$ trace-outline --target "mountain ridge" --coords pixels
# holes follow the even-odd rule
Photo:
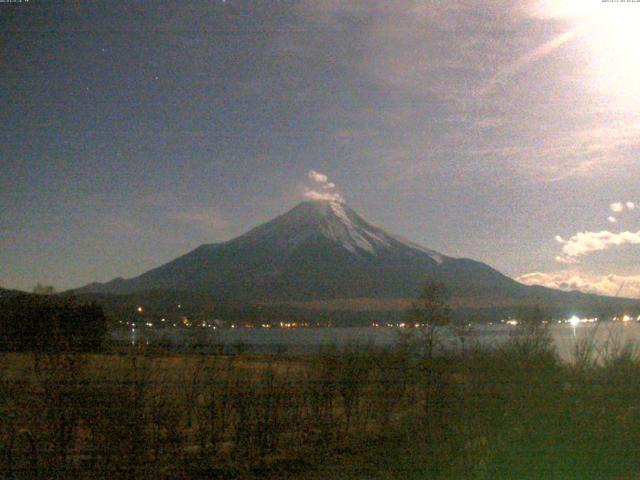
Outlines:
[[[391,234],[364,219],[343,202],[314,200],[305,202],[229,241],[202,245],[175,259],[130,279],[117,278],[104,284],[93,283],[75,291],[79,293],[127,294],[149,290],[199,291],[221,300],[260,303],[312,303],[365,298],[387,301],[414,298],[426,280],[438,280],[446,284],[455,299],[485,299],[492,304],[534,303],[540,298],[539,303],[591,297],[521,284],[483,263],[471,259],[450,257]]]

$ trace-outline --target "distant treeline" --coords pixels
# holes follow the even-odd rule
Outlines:
[[[106,335],[107,323],[102,307],[94,303],[88,304],[80,304],[72,297],[60,297],[24,294],[7,298],[0,298],[0,351],[30,351],[53,352],[67,351],[86,352],[100,351]]]
[[[215,320],[223,326],[247,324],[257,326],[264,323],[278,324],[282,322],[324,326],[349,327],[368,326],[375,322],[381,325],[388,323],[396,324],[406,320],[407,312],[403,310],[368,311],[348,310],[316,310],[290,305],[261,305],[217,299],[207,293],[182,292],[158,290],[125,295],[95,294],[79,294],[78,299],[84,303],[96,302],[103,306],[110,319],[123,322],[152,321],[157,324],[158,319],[166,318],[168,326],[175,322],[182,324],[182,319],[186,318],[195,323]],[[604,319],[621,315],[630,315],[635,318],[640,312],[640,302],[631,300],[625,303],[618,304],[612,303],[610,299],[603,298],[600,304],[583,304],[576,302],[561,306],[555,305],[535,304],[528,306],[508,306],[477,308],[453,308],[451,314],[453,322],[465,322],[482,323],[497,322],[503,319],[524,317],[537,308],[542,308],[550,319],[565,319],[575,315],[582,317],[596,317]],[[142,313],[138,311],[138,307],[143,307]]]

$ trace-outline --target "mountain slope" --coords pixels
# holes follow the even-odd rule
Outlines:
[[[326,201],[309,201],[300,204],[288,212],[228,242],[203,245],[181,257],[132,279],[116,279],[105,284],[92,284],[80,289],[78,293],[130,293],[151,290],[170,290],[204,292],[218,299],[269,303],[325,301],[339,299],[406,299],[415,297],[421,285],[428,279],[436,279],[444,282],[461,305],[497,305],[534,302],[538,299],[558,301],[577,295],[523,285],[482,263],[468,259],[452,258],[422,247],[390,234],[366,221],[344,204]]]

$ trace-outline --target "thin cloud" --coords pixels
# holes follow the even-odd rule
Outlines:
[[[611,223],[616,223],[617,221],[616,217],[612,216],[610,216],[606,219]]]
[[[556,257],[556,261],[563,263],[574,263],[578,257],[584,256],[596,252],[627,244],[634,245],[640,244],[640,231],[636,232],[625,231],[617,233],[604,230],[599,232],[590,232],[592,231],[579,232],[568,239],[564,239],[560,236],[556,236],[556,241],[562,244],[562,255]]]
[[[318,172],[312,169],[308,173],[308,177],[313,181],[316,183],[325,185],[328,183],[328,179],[327,175]]]
[[[333,201],[341,203],[345,201],[339,193],[331,192],[320,192],[316,190],[308,189],[304,192],[304,197],[309,200],[322,200]]]
[[[503,69],[493,78],[489,82],[485,87],[480,90],[480,95],[485,95],[492,92],[501,84],[512,78],[529,65],[543,58],[570,41],[586,30],[585,25],[580,25],[558,35],[549,40],[521,57],[512,64]]]
[[[298,5],[301,17],[316,30],[327,34],[326,43],[341,42],[340,55],[331,56],[332,65],[337,61],[350,74],[380,87],[402,101],[390,106],[383,103],[373,113],[362,107],[350,111],[351,131],[366,129],[371,132],[358,136],[347,135],[349,147],[375,159],[389,171],[382,181],[406,182],[404,171],[416,171],[415,182],[423,187],[434,172],[433,163],[444,165],[447,159],[455,157],[472,167],[478,165],[476,151],[484,151],[482,171],[499,168],[534,181],[557,181],[577,177],[610,175],[612,164],[619,166],[635,161],[635,153],[627,151],[638,143],[640,126],[631,112],[611,107],[610,90],[594,96],[592,82],[586,82],[588,65],[572,53],[583,48],[588,35],[588,18],[577,15],[575,7],[556,0],[517,2],[506,0],[486,0],[480,10],[471,2],[418,2],[406,0],[391,3],[380,0],[302,0]],[[318,41],[315,37],[301,40],[309,54],[318,53]],[[587,108],[578,99],[587,94],[597,108]],[[342,124],[330,136],[345,141]],[[465,119],[455,129],[446,123],[450,118]],[[329,102],[329,116],[335,117],[335,106]],[[384,144],[377,143],[376,138],[385,138]],[[542,100],[554,97],[552,104]]]
[[[574,258],[559,255],[555,257],[555,261],[562,264],[568,265],[572,265],[578,263],[578,261]]]
[[[624,276],[612,274],[602,275],[587,274],[574,270],[563,270],[551,273],[537,272],[533,272],[517,277],[516,280],[527,285],[538,285],[566,291],[578,291],[595,294],[613,296],[619,296],[631,298],[640,298],[640,275]]]
[[[611,211],[618,213],[623,211],[625,207],[625,206],[623,203],[619,202],[614,202],[610,204],[610,207]]]

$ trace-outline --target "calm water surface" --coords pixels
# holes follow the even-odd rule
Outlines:
[[[283,348],[293,352],[308,352],[332,345],[341,346],[352,343],[381,346],[392,346],[398,339],[399,335],[408,330],[395,328],[353,327],[349,328],[313,328],[281,329],[245,328],[210,330],[190,330],[168,331],[167,335],[175,345],[191,346],[195,343],[209,343],[224,344],[226,350],[231,351],[239,345],[256,352],[273,352]],[[604,322],[597,324],[580,324],[574,328],[568,324],[555,324],[548,326],[559,354],[566,359],[571,359],[576,343],[592,340],[598,350],[607,346],[621,346],[628,342],[640,343],[640,324],[633,322]],[[502,324],[476,326],[473,330],[473,339],[483,345],[498,345],[508,339],[516,327]],[[160,335],[157,331],[147,330],[139,330],[134,333],[123,331],[113,333],[115,340],[140,342],[157,341]],[[445,342],[449,345],[456,345],[456,338],[449,335]]]

